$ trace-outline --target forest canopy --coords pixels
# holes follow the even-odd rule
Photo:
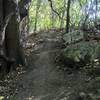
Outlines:
[[[0,0],[0,100],[100,100],[100,0]]]
[[[29,21],[30,31],[34,31],[38,30],[37,31],[45,29],[56,28],[64,28],[66,27],[67,11],[68,4],[68,0],[32,0],[31,3],[30,7],[29,8]],[[69,0],[70,2],[70,7],[69,11],[70,17],[70,27],[77,28],[79,28],[84,22],[89,24],[89,23],[93,24],[95,22],[100,19],[100,13],[99,8],[100,10],[100,5],[98,1],[99,0]],[[52,7],[51,5],[52,2]]]

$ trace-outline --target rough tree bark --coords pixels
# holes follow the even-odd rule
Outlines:
[[[11,66],[13,63],[25,65],[26,64],[25,59],[24,53],[19,41],[19,33],[20,35],[19,26],[20,20],[18,19],[20,15],[18,6],[16,2],[12,0],[0,0],[0,71],[4,74],[9,71]],[[25,15],[26,17],[26,14]]]

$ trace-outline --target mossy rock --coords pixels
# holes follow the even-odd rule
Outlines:
[[[87,42],[83,41],[84,42],[79,42],[79,43],[68,46],[63,50],[63,55],[65,60],[66,58],[66,63],[68,59],[72,59],[70,60],[74,61],[75,65],[78,65],[79,63],[79,66],[85,66],[87,64],[92,62],[96,59],[100,59],[100,43],[99,43],[92,41]]]
[[[64,40],[66,44],[75,43],[73,42],[78,41],[84,39],[84,33],[81,31],[72,31],[74,32],[70,32],[63,35],[63,40]]]

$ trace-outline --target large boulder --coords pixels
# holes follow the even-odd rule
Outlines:
[[[74,32],[70,32],[63,35],[63,39],[65,42],[65,44],[68,44],[76,42],[84,39],[84,33],[81,31],[72,31]]]
[[[61,55],[63,56],[59,59],[62,59],[59,61],[63,61],[64,64],[69,67],[78,67],[85,66],[87,64],[92,62],[96,60],[100,60],[100,43],[99,42],[91,41],[85,42],[87,41],[81,41],[81,42],[67,46],[63,51]]]

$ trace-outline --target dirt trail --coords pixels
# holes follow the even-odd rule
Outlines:
[[[30,63],[28,67],[31,69],[29,70],[27,70],[26,73],[25,73],[19,77],[19,79],[17,83],[18,92],[13,98],[13,100],[76,100],[74,99],[68,99],[70,94],[71,95],[74,93],[76,95],[78,90],[85,85],[86,81],[89,77],[86,76],[85,73],[81,74],[83,73],[76,71],[78,72],[74,72],[71,74],[67,74],[67,73],[57,69],[57,67],[54,61],[55,61],[55,55],[58,51],[59,52],[61,45],[59,41],[53,41],[57,38],[55,36],[53,40],[52,38],[52,34],[49,34],[49,36],[45,38],[46,40],[43,40],[41,43],[37,44],[38,48],[37,50],[36,47],[32,48],[33,50],[29,57],[30,61],[29,63]],[[42,39],[45,37],[45,33],[44,35],[42,34],[43,35],[39,38]],[[46,39],[50,40],[51,38],[51,41],[46,41],[48,40]]]

